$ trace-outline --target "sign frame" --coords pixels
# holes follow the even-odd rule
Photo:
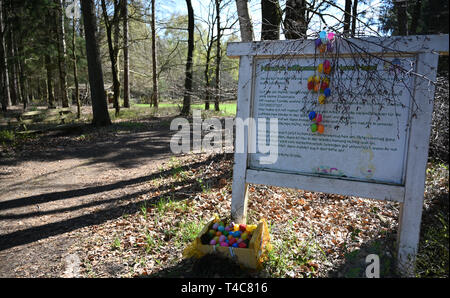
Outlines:
[[[409,135],[406,150],[406,161],[404,185],[399,185],[343,179],[339,177],[328,177],[249,168],[249,147],[256,145],[251,143],[253,131],[251,127],[246,130],[236,132],[236,138],[243,138],[244,152],[235,152],[234,158],[231,210],[231,216],[234,221],[241,223],[247,222],[248,184],[259,184],[301,189],[309,191],[329,193],[373,199],[395,201],[400,203],[399,226],[397,236],[397,264],[401,273],[407,276],[414,276],[415,257],[418,249],[428,155],[435,87],[433,83],[436,79],[437,68],[439,55],[448,55],[449,42],[448,33],[444,35],[433,35],[361,38],[348,40],[352,45],[368,55],[383,55],[413,55],[417,56],[413,93],[413,98],[419,111],[409,120]],[[251,117],[254,97],[255,64],[257,58],[274,58],[279,59],[315,55],[315,40],[284,40],[280,41],[237,42],[228,43],[227,55],[234,58],[240,58],[236,117],[244,120]],[[345,42],[340,46],[339,55],[351,55],[353,50]]]

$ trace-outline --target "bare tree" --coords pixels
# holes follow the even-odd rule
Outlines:
[[[73,14],[72,19],[73,26],[72,41],[72,46],[73,52],[72,56],[73,62],[73,69],[74,77],[75,91],[74,95],[76,104],[77,104],[77,118],[79,119],[81,116],[81,106],[79,92],[79,86],[78,77],[77,66],[76,45],[76,23],[75,14]]]
[[[64,19],[64,0],[56,0],[56,28],[58,44],[58,59],[60,90],[61,97],[63,107],[68,107],[69,105],[68,101],[67,88],[66,75],[67,77],[66,64],[66,55],[67,57],[66,50],[65,36]]]
[[[123,28],[123,59],[124,63],[123,68],[124,66],[123,73],[123,83],[124,103],[124,107],[129,109],[130,105],[129,99],[130,100],[129,77],[129,53],[128,49],[129,45],[128,40],[129,36],[128,35],[128,1],[122,1],[122,6]]]
[[[1,88],[0,93],[1,99],[2,111],[7,111],[7,109],[11,104],[11,100],[10,96],[9,87],[8,68],[5,47],[5,40],[4,36],[5,32],[5,27],[3,14],[4,8],[4,1],[0,0],[0,52],[1,56],[0,67],[1,76],[0,78],[1,82],[0,86]]]
[[[183,115],[188,115],[190,111],[191,97],[192,89],[193,67],[194,38],[194,12],[192,6],[191,0],[186,0],[187,7],[188,11],[188,51],[186,63],[185,78],[185,86],[183,103],[183,107],[181,113]]]
[[[156,30],[155,21],[156,17],[155,10],[155,0],[151,0],[151,4],[152,16],[151,22],[152,42],[152,78],[153,86],[152,99],[152,103],[155,108],[158,108],[158,87],[157,66],[157,57],[156,50],[157,52],[156,43]]]

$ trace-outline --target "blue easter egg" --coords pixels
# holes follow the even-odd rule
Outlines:
[[[224,231],[224,227],[223,226],[219,226],[218,229],[218,231],[223,232]]]
[[[325,31],[321,31],[319,34],[319,37],[321,40],[327,38],[327,33]]]
[[[324,94],[326,97],[330,96],[331,92],[330,88],[326,88],[324,91]]]
[[[316,116],[316,115],[315,111],[311,111],[309,114],[309,116],[308,116],[310,120],[313,120]]]
[[[236,247],[237,249],[238,245],[238,242],[237,244],[236,242],[232,244],[232,247]]]
[[[319,38],[315,40],[315,46],[318,47],[321,45],[321,39]]]
[[[233,236],[236,238],[239,238],[241,236],[241,232],[239,231],[235,231]]]

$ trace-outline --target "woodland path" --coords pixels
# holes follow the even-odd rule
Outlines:
[[[76,256],[71,255],[66,249],[76,240],[73,231],[88,225],[96,225],[113,218],[120,217],[124,211],[120,206],[127,203],[135,197],[147,191],[149,181],[159,176],[158,167],[169,159],[171,155],[169,146],[170,134],[166,121],[154,118],[147,121],[140,122],[137,131],[125,125],[99,132],[87,126],[73,132],[45,135],[30,143],[26,144],[18,154],[0,157],[0,277],[45,277],[78,276],[71,269],[71,263],[78,261]]]

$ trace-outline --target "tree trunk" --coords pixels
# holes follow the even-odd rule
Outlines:
[[[155,0],[151,0],[152,18],[151,22],[152,42],[151,46],[152,48],[152,75],[153,85],[152,102],[154,107],[158,109],[158,86],[157,69],[156,40],[156,36],[155,17],[156,19],[155,10]]]
[[[54,96],[52,83],[53,79],[53,74],[52,67],[51,63],[50,56],[47,52],[45,55],[45,63],[47,78],[47,89],[48,103],[48,107],[51,108],[55,108],[55,104],[54,103],[55,99]]]
[[[236,0],[236,4],[239,22],[240,26],[241,40],[242,42],[246,42],[253,41],[254,37],[253,28],[248,9],[248,1],[246,0]]]
[[[79,86],[77,68],[76,44],[76,38],[75,40],[76,34],[76,24],[75,13],[72,18],[73,26],[72,42],[73,56],[72,55],[73,61],[73,66],[74,64],[73,71],[74,75],[75,93],[74,92],[75,101],[77,105],[77,119],[81,119],[81,105],[79,91]]]
[[[116,116],[119,114],[120,108],[118,103],[118,99],[120,94],[120,84],[118,74],[118,33],[119,23],[118,16],[119,18],[117,2],[114,0],[114,14],[112,20],[110,21],[107,13],[107,9],[105,0],[102,0],[101,3],[106,30],[107,40],[111,65],[112,76],[113,82],[113,90],[114,94],[113,98]],[[114,37],[112,37],[114,28]]]
[[[122,1],[122,6],[123,28],[123,52],[124,58],[123,80],[124,103],[125,108],[130,108],[130,100],[129,77],[129,63],[128,40],[128,1]]]
[[[67,56],[66,49],[65,35],[64,20],[65,11],[64,6],[64,0],[56,0],[57,7],[57,11],[56,18],[57,23],[56,30],[57,28],[58,48],[58,60],[60,89],[62,105],[64,107],[68,107],[69,105],[68,97],[67,92],[67,87],[66,76],[67,78],[66,57]]]
[[[286,11],[284,23],[284,27],[285,29],[284,34],[287,39],[293,39],[306,38],[306,34],[308,25],[306,19],[306,0],[286,0]]]
[[[279,40],[280,36],[280,30],[281,16],[282,14],[278,0],[261,0],[262,12],[262,23],[261,40]]]
[[[358,0],[353,0],[352,15],[352,27],[351,32],[352,30],[352,36],[354,37],[356,34],[357,16],[357,10]]]
[[[410,32],[411,35],[416,35],[417,33],[418,26],[418,22],[421,17],[422,5],[422,0],[416,0],[415,6],[414,7],[412,19],[409,32]]]
[[[183,115],[189,115],[190,109],[192,88],[193,68],[193,63],[194,41],[194,14],[192,6],[191,0],[186,0],[188,12],[188,51],[186,63],[185,76],[185,86],[183,103],[183,107],[181,113]]]
[[[4,5],[4,1],[0,0],[0,55],[1,59],[0,64],[0,69],[1,73],[0,78],[1,82],[0,87],[0,93],[1,99],[2,111],[6,112],[8,107],[11,105],[10,90],[9,84],[8,69],[7,56],[5,44],[5,30]]]
[[[97,28],[94,6],[94,0],[83,0],[81,3],[84,25],[86,41],[86,51],[88,66],[88,71],[91,95],[93,114],[92,124],[98,126],[110,125],[111,121],[109,116],[105,94],[102,68],[98,44],[96,36]]]
[[[13,27],[9,26],[9,32],[5,32],[5,34],[9,33],[9,37],[5,45],[5,50],[9,57],[13,58],[9,60],[8,66],[9,84],[9,88],[11,103],[12,105],[16,105],[23,100],[21,100],[19,85],[17,78],[17,56],[15,51],[14,40],[14,36]]]
[[[397,16],[397,35],[403,36],[408,35],[407,16],[407,0],[397,0],[399,1],[394,1],[394,6]]]
[[[212,39],[208,40],[208,44],[206,56],[206,63],[204,72],[205,84],[205,110],[209,110],[210,109],[211,91],[210,68],[211,58],[211,54],[213,43],[212,33],[210,38]]]
[[[216,23],[217,29],[216,50],[216,65],[215,74],[216,78],[215,83],[215,111],[219,111],[220,109],[219,105],[220,99],[220,75],[221,53],[221,37],[220,16],[220,8],[221,0],[215,0],[216,10]]]
[[[345,0],[344,19],[343,30],[343,34],[344,36],[348,36],[350,33],[351,12],[352,6],[352,0]]]

